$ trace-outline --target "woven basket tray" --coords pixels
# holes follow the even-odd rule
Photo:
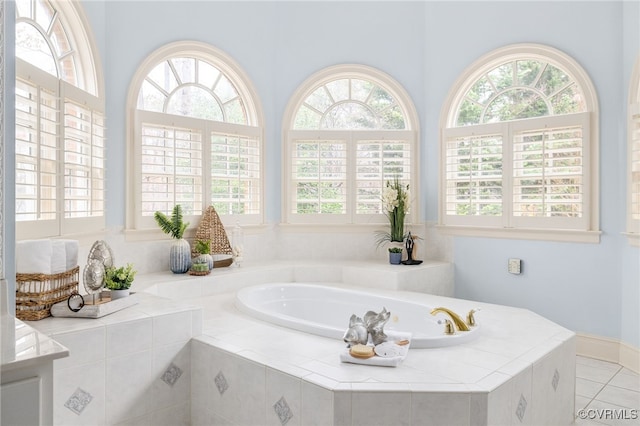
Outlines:
[[[20,273],[16,273],[16,317],[21,320],[33,321],[42,319],[51,315],[50,310],[52,305],[67,299],[73,293],[78,291],[79,275],[79,265],[74,268],[58,274],[53,274],[31,273],[32,274]]]

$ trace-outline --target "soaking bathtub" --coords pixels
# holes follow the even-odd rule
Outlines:
[[[430,348],[450,346],[472,341],[480,334],[481,326],[474,327],[469,331],[446,335],[441,319],[447,318],[444,314],[430,315],[431,310],[436,307],[398,299],[368,291],[349,289],[315,283],[273,283],[242,288],[236,293],[235,305],[242,312],[260,320],[308,333],[341,340],[349,325],[349,319],[353,313],[362,318],[367,311],[379,312],[385,307],[390,313],[390,318],[384,329],[412,333],[411,348]],[[464,317],[467,312],[457,312]]]
[[[525,309],[452,298],[452,265],[426,261],[421,265],[406,268],[372,262],[272,262],[262,265],[243,264],[241,268],[219,268],[206,277],[177,275],[167,272],[147,275],[136,279],[135,290],[162,298],[146,309],[153,311],[173,310],[181,303],[201,307],[200,320],[195,314],[187,324],[202,328],[192,339],[187,358],[191,360],[191,374],[182,374],[191,380],[191,415],[193,424],[282,424],[281,413],[293,414],[292,423],[337,425],[424,424],[425,419],[438,419],[441,423],[466,425],[521,424],[551,425],[572,424],[574,417],[575,373],[575,333]],[[340,356],[346,349],[342,338],[352,314],[362,316],[368,310],[380,311],[385,306],[392,314],[384,330],[408,328],[420,342],[413,339],[406,359],[396,369],[342,363]],[[443,335],[444,326],[436,322],[445,315],[430,316],[431,307],[447,307],[463,317],[472,308],[482,308],[477,318],[479,327],[468,334]],[[432,349],[414,349],[423,345],[449,345]]]

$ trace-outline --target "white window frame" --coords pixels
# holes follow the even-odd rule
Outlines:
[[[43,87],[57,96],[56,167],[56,219],[41,219],[16,221],[16,236],[17,240],[68,236],[79,238],[104,232],[105,224],[104,196],[105,186],[104,172],[105,168],[105,153],[106,134],[102,136],[95,146],[102,151],[99,158],[91,159],[89,168],[93,175],[93,166],[101,170],[102,178],[98,178],[101,195],[100,199],[92,198],[96,194],[91,187],[92,206],[86,217],[66,217],[65,204],[65,140],[68,136],[65,127],[65,102],[75,103],[90,111],[90,115],[99,113],[100,119],[104,124],[105,101],[102,68],[89,23],[80,5],[73,2],[53,2],[57,18],[62,24],[73,47],[78,87],[67,82],[58,76],[54,76],[19,58],[16,58],[16,79],[28,84]],[[84,142],[88,144],[90,152],[94,150],[94,141],[92,132]],[[95,211],[93,200],[102,206]],[[80,152],[84,157],[93,153]],[[87,117],[93,127],[93,117]],[[47,42],[47,34],[42,34]]]
[[[300,85],[290,100],[284,114],[282,133],[284,138],[282,160],[283,167],[282,180],[282,224],[317,226],[347,227],[388,224],[388,220],[384,214],[356,214],[356,150],[358,141],[375,140],[381,141],[399,139],[408,141],[411,149],[409,178],[408,182],[411,194],[411,207],[405,219],[405,226],[417,225],[420,217],[419,210],[420,202],[419,179],[420,159],[418,142],[419,128],[419,120],[412,100],[403,87],[390,76],[374,68],[362,65],[346,64],[329,67],[315,73]],[[405,123],[405,130],[341,130],[337,129],[317,130],[294,130],[296,114],[305,100],[314,90],[330,81],[346,78],[354,78],[371,81],[392,95],[403,112]],[[295,186],[292,180],[292,154],[293,144],[298,140],[338,140],[345,141],[347,145],[347,164],[346,183],[348,190],[346,197],[346,214],[293,214]]]
[[[253,137],[258,139],[260,147],[260,179],[259,214],[218,214],[225,227],[237,224],[255,226],[264,224],[264,121],[261,104],[251,81],[236,61],[224,52],[206,43],[186,40],[168,44],[158,49],[146,58],[136,72],[129,89],[127,100],[127,133],[126,192],[127,196],[126,221],[126,235],[129,240],[145,240],[162,239],[163,235],[152,216],[142,216],[141,174],[141,128],[145,120],[150,123],[197,129],[202,132],[203,190],[201,196],[203,211],[211,204],[208,194],[211,187],[210,146],[206,143],[212,133],[224,135]],[[197,58],[216,66],[235,86],[240,96],[245,102],[248,124],[244,125],[206,120],[192,117],[141,110],[137,110],[138,96],[144,80],[155,66],[170,58],[179,56]],[[184,220],[190,224],[184,236],[191,235],[197,227],[201,218],[201,214],[185,215]]]
[[[629,88],[628,117],[628,123],[627,138],[628,142],[627,187],[627,227],[626,234],[631,245],[640,247],[640,218],[634,217],[633,207],[634,203],[638,204],[640,182],[638,182],[638,173],[640,170],[640,56],[637,56],[635,64],[632,73]]]
[[[440,160],[439,229],[450,235],[596,243],[600,241],[599,218],[599,180],[598,104],[595,89],[587,74],[578,63],[562,52],[548,46],[533,44],[516,44],[495,50],[477,60],[456,80],[443,106],[440,122]],[[512,213],[513,189],[513,140],[515,132],[530,129],[539,129],[564,125],[581,125],[583,133],[583,176],[584,181],[583,216],[579,219],[567,222],[566,218],[516,217]],[[558,115],[468,126],[456,127],[457,109],[468,90],[484,74],[498,65],[523,58],[536,59],[551,63],[569,73],[580,87],[586,104],[586,112],[563,115]],[[493,134],[502,134],[502,168],[502,215],[497,217],[491,216],[459,216],[446,214],[447,166],[447,139],[453,136]]]

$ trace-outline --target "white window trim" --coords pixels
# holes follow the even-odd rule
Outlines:
[[[72,100],[78,101],[105,115],[104,80],[101,61],[90,23],[81,4],[77,2],[64,2],[55,2],[54,5],[59,17],[78,52],[77,56],[79,77],[83,82],[85,89],[77,88],[59,78],[51,75],[26,62],[16,58],[16,77],[28,81],[34,78],[38,80],[53,78],[58,80],[56,91],[59,97],[59,119],[58,146],[59,152],[63,152],[64,136],[64,102],[66,93],[73,93]],[[92,240],[103,235],[105,227],[105,208],[101,216],[82,218],[64,218],[64,163],[63,159],[59,159],[57,172],[58,190],[57,202],[59,219],[49,220],[16,221],[16,240],[52,237],[71,237],[83,240],[88,239]]]
[[[84,81],[88,92],[93,94],[104,101],[104,77],[102,71],[102,65],[95,39],[91,30],[91,26],[82,6],[79,2],[71,1],[57,1],[54,6],[64,15],[64,22],[68,24],[71,34],[75,41],[75,45],[78,50],[77,58],[81,64],[82,76],[80,76]]]
[[[636,59],[631,76],[630,83],[627,110],[628,108],[627,133],[627,143],[628,147],[627,160],[627,209],[626,232],[624,233],[627,237],[630,245],[640,247],[640,219],[634,219],[632,216],[632,192],[633,188],[632,183],[632,168],[633,138],[634,118],[640,117],[640,54]]]
[[[392,139],[396,138],[409,140],[412,148],[416,146],[415,132],[409,130],[387,131],[376,131],[360,130],[356,131],[342,130],[322,130],[323,140],[342,140],[347,142],[347,181],[349,187],[355,187],[355,171],[356,145],[359,140],[380,139]],[[329,214],[291,214],[292,206],[292,196],[285,195],[284,205],[287,209],[284,214],[288,218],[284,223],[293,224],[325,224],[337,225],[346,224],[350,225],[361,224],[385,224],[389,222],[383,215],[369,214],[356,214],[356,201],[353,197],[349,197],[346,202],[347,206],[345,215]],[[292,144],[297,140],[303,139],[307,140],[318,138],[319,132],[307,130],[290,130],[287,135],[285,147],[287,154],[291,154]],[[292,194],[294,190],[290,177],[292,173],[292,164],[288,157],[282,170],[285,174],[283,181],[283,194]],[[417,217],[415,211],[411,210],[405,217],[407,225],[412,224],[412,218]],[[412,174],[409,184],[410,188],[416,188],[417,178]],[[416,191],[411,191],[412,197],[412,209],[414,208]],[[412,155],[411,162],[415,161]]]
[[[219,134],[259,138],[262,132],[259,128],[229,123],[214,122],[207,120],[184,116],[170,115],[151,111],[135,110],[135,157],[138,164],[142,156],[140,143],[141,137],[139,133],[144,123],[162,124],[200,130],[203,138],[203,176],[211,176],[210,162],[206,159],[210,158],[210,147],[207,143],[211,134]],[[140,203],[135,203],[135,229],[143,229],[158,228],[153,216],[142,216]],[[247,214],[237,221],[242,225],[258,225],[262,223],[262,214]],[[203,179],[201,198],[202,205],[206,208],[210,204],[207,197],[210,192],[210,181]],[[202,215],[184,216],[184,221],[189,223],[191,228],[196,227]],[[134,181],[140,183],[142,174],[139,167],[134,172]],[[222,221],[225,215],[218,212]],[[228,225],[235,224],[229,218]]]
[[[65,218],[65,172],[64,149],[65,138],[64,111],[65,100],[68,100],[79,104],[98,112],[104,117],[104,100],[72,85],[20,59],[16,57],[16,70],[18,79],[52,89],[57,97],[57,109],[58,119],[57,141],[56,202],[57,219],[16,221],[16,236],[17,240],[93,235],[100,235],[105,230],[105,211],[103,203],[102,215],[78,218]]]
[[[291,215],[292,201],[290,194],[292,190],[290,177],[293,168],[290,159],[292,142],[301,136],[313,139],[322,138],[332,139],[340,135],[349,140],[357,140],[368,135],[375,135],[391,138],[395,135],[401,135],[411,142],[411,176],[410,180],[411,202],[410,212],[405,219],[405,226],[416,225],[419,220],[420,192],[418,188],[420,180],[420,156],[418,139],[419,131],[419,119],[413,102],[406,90],[392,77],[374,68],[357,64],[343,64],[326,68],[310,76],[297,88],[287,105],[283,118],[282,134],[284,138],[282,153],[282,225],[294,230],[304,230],[310,227],[314,229],[320,227],[341,229],[352,226],[369,229],[371,225],[378,226],[388,224],[388,220],[382,215],[357,215],[359,220],[355,221],[354,200],[347,199],[348,209],[347,215],[331,215],[327,214],[303,215]],[[317,88],[337,78],[363,78],[369,80],[387,90],[395,96],[405,118],[406,130],[293,130],[297,111],[305,100],[307,95]],[[347,179],[350,183],[355,181],[353,167],[354,154],[348,154],[347,158],[348,164]],[[348,153],[356,149],[352,146],[348,146]]]
[[[578,63],[563,52],[548,46],[536,44],[516,44],[497,49],[481,57],[468,67],[458,78],[450,90],[444,103],[440,119],[439,223],[437,228],[446,234],[460,236],[545,240],[550,241],[600,243],[599,216],[599,111],[596,91],[588,75]],[[453,107],[458,105],[469,89],[478,79],[498,63],[519,59],[524,55],[556,64],[564,70],[570,73],[583,92],[587,110],[591,117],[588,130],[589,136],[589,146],[588,173],[589,200],[584,206],[590,211],[586,230],[515,228],[493,223],[481,225],[444,224],[446,200],[446,182],[445,133],[454,131],[454,128],[447,128],[455,122],[457,111]],[[512,179],[509,177],[509,190]],[[507,147],[511,148],[510,140]],[[502,176],[508,176],[505,171]]]
[[[260,229],[264,224],[265,211],[264,190],[265,173],[264,169],[265,145],[264,117],[259,97],[249,78],[236,61],[226,53],[206,43],[187,40],[168,44],[158,49],[148,56],[137,69],[129,87],[126,106],[126,219],[125,234],[128,241],[158,240],[166,237],[151,219],[141,217],[139,204],[141,197],[139,185],[140,171],[140,152],[137,103],[140,89],[149,72],[159,63],[177,55],[187,56],[201,59],[217,67],[235,83],[240,97],[250,101],[245,104],[248,126],[255,126],[257,134],[261,141],[260,148],[260,213],[243,219],[240,215],[219,215],[224,225],[228,227],[238,223]],[[184,217],[185,222],[189,222],[189,226],[185,233],[185,237],[193,236],[200,221],[201,215]],[[232,123],[215,122],[215,127],[231,134],[238,133]],[[171,115],[172,120],[179,121],[190,118]],[[210,203],[205,199],[203,206],[207,208]]]

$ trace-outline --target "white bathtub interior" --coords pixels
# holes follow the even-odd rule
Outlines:
[[[340,287],[321,283],[273,283],[242,288],[236,293],[235,305],[240,311],[258,319],[304,332],[335,339],[342,339],[353,313],[362,319],[367,311],[380,312],[383,308],[390,312],[390,318],[383,329],[411,333],[412,348],[430,348],[455,345],[471,341],[480,334],[480,326],[473,327],[468,331],[448,335],[444,333],[442,314],[435,316],[429,314],[436,307],[414,302],[399,300],[395,297],[376,294],[358,289]]]

